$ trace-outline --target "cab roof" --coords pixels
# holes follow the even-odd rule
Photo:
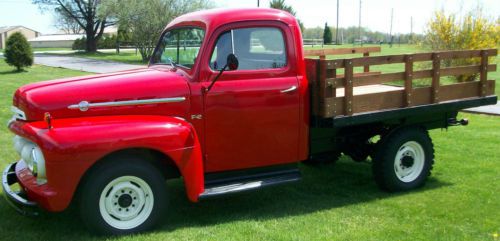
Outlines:
[[[220,8],[218,9],[214,9],[198,11],[186,14],[178,17],[168,24],[166,28],[167,29],[180,26],[197,26],[204,27],[207,32],[212,31],[223,25],[236,22],[253,20],[262,21],[280,21],[290,25],[297,25],[295,17],[287,12],[280,10],[269,8],[249,8],[227,9]]]

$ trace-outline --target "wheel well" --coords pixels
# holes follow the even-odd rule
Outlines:
[[[170,179],[180,177],[180,172],[178,168],[171,158],[165,154],[159,151],[153,149],[143,148],[130,148],[116,151],[108,154],[93,164],[93,166],[86,171],[86,174],[90,172],[93,168],[109,160],[120,158],[120,156],[133,156],[140,157],[151,164],[159,170],[163,175],[166,179]]]
[[[89,168],[85,172],[82,176],[74,193],[72,203],[79,194],[81,185],[93,170],[107,162],[122,156],[134,156],[143,158],[147,162],[151,164],[160,171],[166,180],[180,177],[181,175],[180,171],[170,157],[163,153],[159,151],[153,149],[143,148],[130,148],[116,151],[108,154],[98,160]]]

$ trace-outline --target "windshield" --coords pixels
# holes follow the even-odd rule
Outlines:
[[[157,49],[152,59],[152,64],[170,64],[174,66],[181,66],[189,69],[193,67],[199,52],[205,33],[202,29],[191,27],[186,28],[182,28],[170,30],[164,34]]]

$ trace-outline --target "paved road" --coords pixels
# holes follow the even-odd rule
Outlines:
[[[140,68],[144,68],[145,66],[129,64],[122,63],[110,61],[97,60],[85,58],[66,56],[62,56],[43,54],[35,54],[34,62],[37,64],[55,67],[60,67],[70,69],[83,71],[97,73],[106,73],[127,70]]]
[[[463,110],[463,112],[477,113],[481,114],[496,115],[500,116],[500,102],[496,102],[498,103],[495,105],[482,106],[480,107],[471,108]]]

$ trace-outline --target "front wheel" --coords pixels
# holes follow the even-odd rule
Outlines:
[[[166,193],[164,179],[160,172],[147,162],[143,160],[132,158],[124,158],[110,161],[96,168],[88,175],[82,188],[80,199],[80,208],[82,218],[87,225],[91,230],[101,234],[124,234],[140,232],[148,229],[158,222],[162,215],[166,205]]]
[[[399,130],[383,138],[380,143],[376,148],[372,168],[375,180],[379,187],[388,191],[403,191],[408,190],[422,186],[430,174],[434,161],[434,151],[432,142],[426,130],[418,128],[408,128]]]

